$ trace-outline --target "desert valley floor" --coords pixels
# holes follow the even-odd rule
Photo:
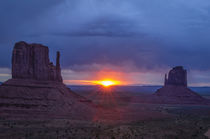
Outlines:
[[[151,90],[152,88],[144,90],[146,92],[130,92],[122,91],[122,89],[109,89],[104,90],[99,87],[81,87],[71,86],[72,89],[79,94],[86,97],[93,102],[98,110],[92,120],[88,121],[87,120],[61,119],[40,119],[33,120],[29,117],[24,120],[18,119],[0,119],[0,138],[9,138],[46,139],[50,138],[73,139],[135,139],[178,139],[204,139],[210,137],[210,105],[200,105],[188,104],[184,105],[174,104],[158,104],[142,103],[135,98],[145,98],[152,95]],[[208,93],[204,93],[201,88],[201,93],[204,97],[209,98]]]

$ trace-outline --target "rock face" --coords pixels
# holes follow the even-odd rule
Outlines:
[[[198,94],[194,92],[190,89],[187,86],[187,72],[182,66],[178,66],[169,71],[168,78],[166,73],[165,77],[165,81],[164,86],[156,91],[154,95],[159,97],[159,99],[162,103],[166,103],[171,104],[171,103],[176,104],[203,104],[207,103],[207,100],[202,97]]]
[[[165,86],[168,85],[184,86],[187,87],[187,71],[185,69],[184,70],[182,66],[178,66],[176,67],[175,67],[171,70],[170,71],[168,75],[168,79],[167,77],[167,73],[165,76]]]
[[[0,85],[0,118],[15,118],[62,118],[85,119],[91,119],[91,115],[94,110],[93,104],[84,97],[80,96],[73,92],[65,85],[62,82],[60,63],[60,53],[57,51],[56,67],[49,61],[49,48],[40,44],[28,44],[24,42],[20,42],[15,44],[12,57],[12,78],[5,82]]]
[[[59,59],[60,61],[60,54],[58,51],[57,54],[56,66],[52,65],[54,64],[49,61],[49,48],[40,44],[28,44],[24,42],[19,42],[17,43],[16,43],[13,50],[12,61],[12,78],[15,79],[32,79],[42,81],[55,81],[62,82],[60,64]]]

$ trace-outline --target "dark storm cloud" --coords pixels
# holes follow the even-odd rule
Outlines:
[[[1,19],[0,26],[1,33],[0,34],[0,42],[4,41],[8,41],[12,38],[9,37],[14,36],[15,38],[15,35],[21,34],[25,31],[18,28],[27,21],[39,17],[43,12],[47,11],[50,7],[59,3],[63,1],[61,0],[46,0],[42,1],[24,0],[19,1],[17,0],[10,0],[8,1],[0,1],[0,15]]]
[[[210,43],[209,39],[210,33],[210,21],[209,17],[210,11],[210,1],[206,0],[193,0],[189,1],[183,0],[133,0],[131,1],[125,0],[35,0],[37,1],[24,0],[21,1],[15,0],[10,1],[0,1],[0,16],[3,22],[0,22],[0,47],[4,49],[0,53],[0,67],[8,67],[10,62],[9,56],[14,42],[21,40],[42,43],[51,47],[51,56],[53,56],[56,50],[62,51],[62,65],[66,68],[70,67],[76,70],[94,70],[94,68],[89,68],[85,65],[91,66],[95,64],[107,64],[116,66],[127,67],[123,65],[132,63],[130,70],[143,69],[155,70],[159,68],[177,65],[183,65],[190,69],[205,70],[210,69],[210,64],[207,59],[210,59]]]
[[[10,67],[11,60],[10,62],[10,60],[12,48],[15,42],[17,41],[24,40],[23,34],[27,32],[28,31],[21,27],[24,23],[30,20],[33,20],[39,17],[43,12],[47,11],[51,7],[56,5],[62,2],[62,0],[46,0],[42,1],[24,0],[18,1],[20,0],[15,0],[3,1],[4,0],[0,1],[0,20],[1,18],[0,25],[0,49],[1,47],[0,56],[0,67]]]
[[[49,34],[52,35],[56,35],[75,37],[73,36],[77,37],[79,36],[84,37],[93,36],[114,37],[144,37],[144,35],[147,35],[142,32],[136,30],[140,26],[133,21],[129,21],[123,17],[110,15],[105,15],[107,16],[102,16],[95,19],[92,22],[88,23],[84,23],[80,28],[76,30],[72,29],[71,31],[59,31]]]

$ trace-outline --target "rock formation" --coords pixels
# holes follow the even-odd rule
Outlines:
[[[32,79],[42,81],[55,81],[62,82],[61,72],[59,60],[60,58],[60,54],[61,53],[57,52],[57,57],[56,66],[54,66],[52,62],[49,61],[49,48],[40,44],[28,44],[24,42],[19,42],[17,43],[16,43],[13,51],[12,60],[12,78],[15,79]]]
[[[182,66],[179,66],[175,67],[171,70],[170,71],[168,75],[168,79],[167,77],[167,73],[165,76],[165,86],[167,85],[171,85],[182,86],[187,87],[187,71],[185,69],[184,70]]]
[[[24,42],[19,42],[15,44],[12,56],[12,78],[0,85],[0,117],[9,117],[40,118],[55,118],[62,117],[69,118],[82,119],[91,118],[91,114],[94,110],[93,106],[88,100],[83,97],[78,95],[72,91],[62,83],[61,71],[60,64],[60,53],[57,51],[56,67],[49,60],[49,48],[40,44],[28,44]]]
[[[187,71],[181,66],[176,66],[178,67],[174,67],[173,69],[169,71],[168,78],[166,73],[165,77],[165,81],[164,86],[156,91],[154,95],[159,97],[159,100],[163,103],[172,103],[191,104],[206,103],[206,99],[205,99],[198,94],[194,92],[190,89],[187,86]]]

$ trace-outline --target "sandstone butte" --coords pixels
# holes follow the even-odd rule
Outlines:
[[[177,66],[170,70],[168,76],[166,73],[165,78],[164,86],[156,91],[154,95],[157,96],[160,102],[165,103],[172,104],[170,103],[177,104],[208,104],[209,102],[204,98],[195,92],[188,88],[187,83],[187,71],[181,66]]]
[[[55,67],[51,61],[50,63],[49,56],[49,48],[40,44],[28,44],[22,41],[15,44],[12,55],[12,78],[5,82],[0,86],[0,110],[1,114],[0,117],[5,118],[5,117],[10,118],[10,117],[21,118],[58,118],[85,119],[91,119],[94,111],[94,107],[90,101],[83,97],[77,94],[70,90],[67,86],[63,84],[61,73],[60,62],[60,54],[61,53],[57,52],[56,64]]]

